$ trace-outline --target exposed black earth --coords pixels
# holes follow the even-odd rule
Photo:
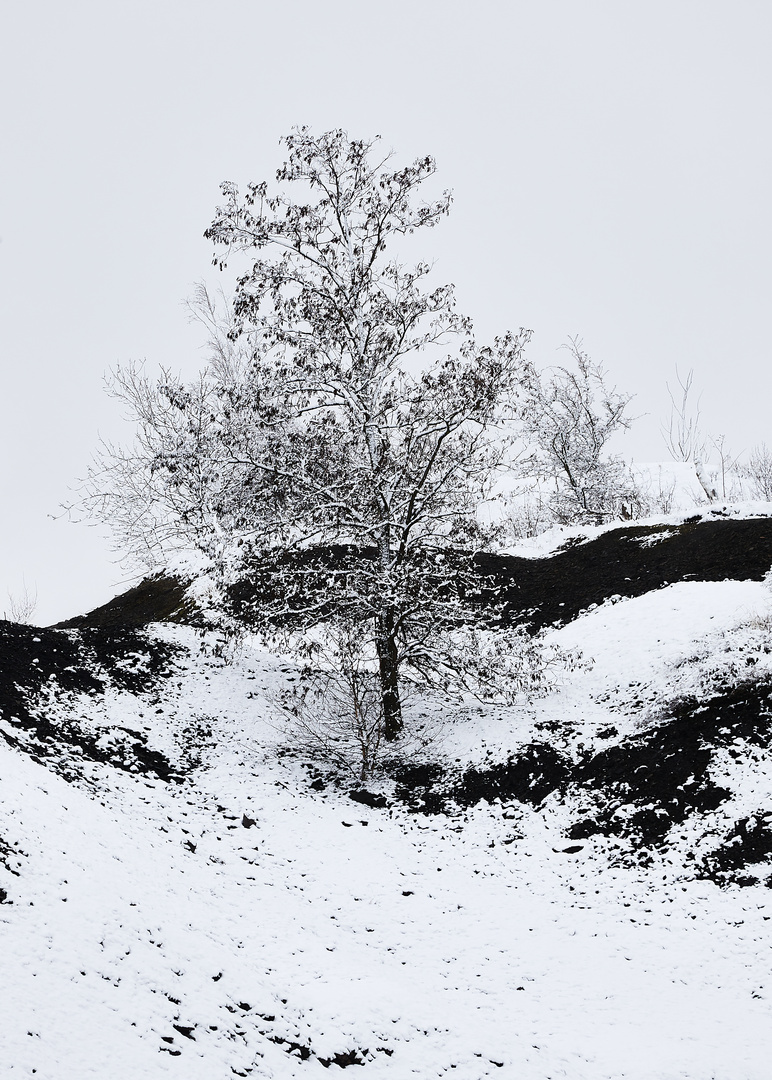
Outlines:
[[[638,737],[629,738],[579,763],[572,772],[572,783],[597,793],[600,813],[580,820],[568,833],[573,840],[599,833],[606,835],[628,835],[640,846],[651,847],[661,841],[671,826],[680,823],[693,811],[707,812],[716,809],[731,793],[710,780],[709,770],[715,750],[726,748],[733,757],[741,758],[747,746],[769,747],[772,734],[772,682],[761,681],[738,685],[702,702],[692,699],[677,703],[655,728]]]
[[[537,806],[553,791],[565,785],[570,780],[572,769],[570,761],[547,744],[534,743],[522,748],[517,756],[500,763],[493,763],[489,766],[456,771],[448,770],[437,764],[407,765],[397,761],[388,769],[396,784],[395,796],[413,811],[430,814],[445,813],[475,805],[482,801],[517,801]]]
[[[666,843],[668,831],[693,813],[715,811],[732,793],[712,781],[709,770],[717,750],[723,749],[740,761],[750,746],[769,750],[772,743],[772,680],[745,683],[725,690],[706,701],[686,700],[675,704],[654,728],[573,762],[545,743],[525,745],[517,756],[486,767],[452,771],[437,764],[394,765],[390,773],[396,782],[395,797],[416,814],[454,813],[481,801],[516,801],[537,806],[550,794],[564,795],[571,791],[590,799],[596,810],[584,814],[567,831],[568,840],[584,840],[596,835],[624,837],[643,854]],[[751,825],[741,822],[727,840],[701,867],[701,876],[710,877],[722,884],[737,881],[748,883],[740,872],[746,864],[772,856],[772,814],[760,813]]]
[[[152,622],[171,622],[194,626],[200,624],[200,617],[195,607],[186,596],[186,586],[176,578],[161,574],[142,580],[138,585],[85,615],[75,617],[56,624],[57,628],[64,629],[68,628],[79,629],[86,627],[113,628],[137,628],[145,626]]]
[[[772,812],[761,811],[752,817],[740,819],[718,847],[704,859],[700,871],[700,876],[712,879],[720,884],[734,884],[745,886],[763,883],[772,889],[772,861]],[[750,867],[756,872],[747,872]]]
[[[99,696],[110,686],[136,694],[148,692],[171,673],[176,648],[135,629],[86,627],[79,631],[28,627],[0,620],[0,720],[0,736],[10,744],[26,751],[36,762],[44,759],[67,779],[78,774],[72,767],[73,755],[87,760],[107,762],[120,769],[153,774],[166,781],[175,778],[174,770],[163,754],[147,747],[144,733],[120,727],[110,745],[105,745],[96,733],[83,728],[71,711],[64,720],[48,705],[51,700],[79,694]]]
[[[575,543],[547,558],[529,559],[506,555],[476,554],[474,558],[481,574],[482,600],[504,602],[507,620],[528,623],[534,630],[573,619],[582,611],[613,596],[634,597],[679,581],[762,580],[772,565],[772,518],[706,520],[695,518],[675,526],[627,526],[610,531],[591,541]],[[185,595],[184,584],[163,574],[149,579],[94,611],[59,624],[58,628],[110,627],[139,628],[151,622],[178,622],[195,625],[203,619]],[[340,546],[285,557],[313,565],[326,583],[329,571],[352,557],[352,549]],[[257,587],[270,588],[271,580],[264,575],[257,581],[246,580],[234,587],[234,603],[247,609]]]
[[[478,555],[477,564],[501,586],[500,599],[505,601],[510,619],[528,622],[533,629],[571,621],[582,611],[613,596],[632,598],[674,583],[685,581],[762,580],[772,566],[772,519],[730,520],[703,520],[695,518],[675,526],[630,526],[612,530],[588,542],[574,544],[548,558],[530,559],[491,555]]]

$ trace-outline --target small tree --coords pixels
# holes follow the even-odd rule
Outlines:
[[[696,476],[709,502],[715,501],[718,497],[718,493],[706,470],[706,463],[708,454],[707,441],[701,429],[699,398],[693,403],[693,372],[691,368],[684,380],[675,369],[679,392],[675,395],[668,384],[667,389],[671,404],[670,416],[667,426],[663,425],[661,430],[670,455],[674,461],[690,463],[694,466]],[[724,462],[723,443],[721,450],[722,466]]]
[[[741,482],[743,470],[739,462],[739,457],[733,454],[726,444],[726,437],[722,434],[710,439],[718,457],[717,468],[711,473],[709,484],[711,492],[717,497],[719,493],[722,499],[742,497]],[[701,479],[701,486],[705,487]]]
[[[772,502],[772,450],[763,442],[752,448],[747,464],[741,470],[742,475],[750,481],[751,489],[751,496],[756,499]]]
[[[309,649],[309,661],[302,670],[299,683],[279,696],[279,703],[287,721],[286,726],[295,743],[330,761],[362,783],[366,782],[377,769],[384,744],[381,693],[377,671],[370,661],[370,642],[363,624],[346,624],[333,627],[323,643],[315,642]]]
[[[27,626],[37,606],[38,597],[37,589],[31,592],[24,581],[20,593],[14,593],[8,592],[8,611],[3,613],[4,618],[10,617],[10,621]]]
[[[158,565],[178,546],[197,546],[219,571],[235,614],[258,624],[303,631],[325,621],[362,629],[377,671],[382,735],[392,741],[402,730],[401,681],[405,674],[448,692],[459,687],[509,697],[535,680],[535,648],[518,629],[505,632],[494,650],[458,648],[459,639],[482,633],[491,616],[473,615],[469,596],[482,585],[470,557],[451,549],[475,536],[475,510],[507,452],[500,424],[517,414],[528,332],[507,333],[487,347],[476,344],[469,320],[456,313],[452,286],[427,288],[428,264],[406,267],[385,257],[387,248],[420,228],[433,227],[450,209],[449,193],[432,202],[418,202],[417,190],[436,170],[431,157],[395,170],[374,142],[353,141],[341,130],[315,137],[303,127],[284,140],[289,158],[277,173],[279,192],[271,194],[266,183],[250,184],[243,197],[233,183],[223,184],[224,201],[206,235],[217,245],[216,265],[246,255],[247,267],[238,280],[230,313],[223,319],[203,292],[195,311],[210,327],[213,347],[208,369],[189,387],[165,374],[155,383],[136,369],[120,372],[112,389],[127,402],[139,424],[138,443],[130,452],[106,446],[88,484],[92,508],[116,523],[125,543]]]
[[[571,339],[567,346],[573,362],[570,366],[554,367],[540,374],[531,367],[528,399],[524,422],[525,436],[533,448],[531,467],[540,478],[551,481],[553,490],[547,502],[554,518],[561,523],[598,522],[625,514],[630,516],[637,496],[629,470],[620,458],[609,454],[608,443],[617,432],[629,428],[632,421],[625,414],[631,398],[607,386],[606,374],[600,365],[592,363],[578,339]]]

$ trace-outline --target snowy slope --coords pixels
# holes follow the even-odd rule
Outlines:
[[[767,1080],[772,1049],[770,891],[762,884],[718,884],[698,869],[740,818],[772,810],[772,768],[768,747],[748,736],[712,749],[706,774],[727,793],[717,807],[689,811],[644,849],[634,828],[571,835],[587,815],[601,822],[613,789],[580,781],[602,752],[658,730],[680,700],[715,695],[753,675],[756,686],[772,671],[765,618],[771,600],[764,583],[688,582],[597,608],[553,633],[559,643],[581,651],[586,661],[547,697],[515,710],[461,710],[444,718],[441,741],[432,750],[447,782],[472,764],[481,770],[538,741],[556,747],[571,774],[542,800],[448,801],[445,814],[413,813],[388,780],[380,788],[389,805],[374,809],[350,799],[346,785],[312,786],[302,756],[287,755],[270,693],[292,675],[291,664],[249,648],[227,665],[191,630],[158,626],[151,633],[169,663],[146,674],[142,693],[120,678],[97,689],[50,687],[37,710],[48,722],[31,736],[5,715],[0,744],[0,964],[2,1076],[51,1080],[262,1077],[324,1077],[350,1065],[370,1076],[607,1080]],[[114,750],[130,744],[157,753],[143,758]],[[168,760],[168,782],[149,768]]]

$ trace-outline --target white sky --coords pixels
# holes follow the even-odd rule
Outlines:
[[[4,11],[0,183],[0,507],[0,616],[9,591],[38,590],[37,622],[66,618],[111,598],[125,578],[98,530],[51,519],[85,468],[99,435],[121,437],[118,409],[102,392],[102,374],[115,363],[144,358],[192,373],[200,364],[200,336],[187,322],[182,303],[196,281],[211,274],[209,245],[202,238],[219,197],[219,182],[269,179],[282,157],[277,140],[295,124],[347,128],[353,136],[381,135],[405,160],[429,151],[438,159],[441,183],[456,192],[452,217],[429,237],[440,281],[455,281],[460,308],[474,317],[482,335],[522,325],[534,330],[533,359],[552,363],[560,343],[576,333],[643,414],[624,450],[641,460],[665,457],[658,424],[668,410],[665,381],[694,367],[705,427],[738,452],[767,439],[772,381],[767,310],[772,282],[771,138],[772,5],[754,0],[656,0],[622,4],[617,0],[395,1],[388,3],[237,0],[25,1]]]

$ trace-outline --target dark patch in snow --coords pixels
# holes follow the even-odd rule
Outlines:
[[[515,800],[533,805],[539,805],[548,794],[565,784],[570,775],[570,762],[551,746],[541,743],[532,743],[508,758],[506,762],[494,764],[487,768],[470,768],[464,773],[460,783],[454,789],[454,799],[462,806],[474,805],[482,800],[490,802]]]
[[[384,795],[371,792],[363,789],[349,791],[349,798],[354,801],[374,809],[381,809],[386,808],[389,804],[388,800]]]
[[[20,864],[20,857],[24,854],[13,844],[0,837],[0,865],[8,872],[15,876],[19,876],[19,872],[17,868]]]
[[[0,732],[7,743],[28,753],[36,762],[45,759],[68,780],[78,776],[78,759],[108,763],[122,770],[156,775],[167,782],[177,776],[166,756],[148,747],[144,733],[119,726],[97,731],[84,729],[74,708],[65,719],[48,702],[72,695],[100,696],[109,686],[136,695],[152,690],[171,671],[171,663],[180,650],[171,644],[151,639],[146,633],[128,629],[108,630],[92,628],[78,632],[29,627],[0,621],[0,718],[5,722]]]
[[[341,1068],[345,1068],[349,1066],[356,1065],[362,1066],[366,1064],[366,1059],[364,1055],[368,1054],[367,1050],[362,1051],[354,1050],[338,1053],[336,1053],[333,1057],[325,1059],[319,1057],[319,1063],[327,1069],[334,1064]]]
[[[269,1041],[281,1046],[289,1054],[297,1057],[304,1061],[314,1058],[325,1068],[335,1065],[340,1068],[344,1068],[355,1065],[364,1066],[372,1057],[368,1049],[352,1049],[347,1051],[339,1052],[328,1058],[316,1057],[310,1047],[295,1041],[274,1035],[269,1037]],[[382,1052],[390,1056],[394,1052],[386,1048],[378,1047],[375,1052]]]
[[[430,814],[447,813],[450,809],[450,795],[446,770],[438,763],[427,763],[409,764],[399,761],[384,763],[386,769],[395,781],[395,797],[413,812]]]
[[[312,1052],[309,1047],[294,1041],[285,1039],[279,1036],[270,1036],[269,1041],[284,1048],[287,1053],[298,1057],[303,1061],[307,1060],[312,1056]]]
[[[763,883],[772,888],[772,812],[761,812],[753,816],[739,819],[720,845],[703,860],[698,876],[711,879],[721,885],[734,884],[745,886]],[[753,873],[748,872],[749,867],[755,868]]]
[[[20,877],[21,858],[25,855],[18,847],[0,837],[0,866],[7,872],[15,877]],[[9,899],[9,895],[7,891],[4,887],[0,887],[0,904],[13,904],[13,900]]]
[[[174,1023],[171,1026],[184,1037],[192,1041],[196,1041],[193,1033],[195,1029],[195,1025],[191,1026],[187,1026]]]
[[[468,604],[504,603],[506,621],[527,623],[533,630],[569,621],[588,608],[615,596],[631,598],[679,581],[761,580],[772,565],[772,518],[706,520],[696,517],[677,525],[668,525],[666,535],[661,524],[619,527],[587,542],[571,541],[555,554],[534,559],[484,553],[472,556],[482,579],[480,592],[467,598]],[[304,568],[305,591],[315,595],[328,587],[330,574],[356,573],[363,561],[375,558],[374,549],[360,551],[348,545],[333,545],[277,554],[275,564],[256,568],[229,590],[234,613],[249,623],[262,624],[261,601],[275,595],[282,567]],[[201,625],[204,618],[187,598],[186,584],[160,573],[86,615],[60,623],[58,627],[140,627],[156,620]],[[449,551],[446,559],[462,561],[472,557],[470,552]],[[309,596],[294,598],[301,607]],[[294,599],[286,598],[290,609]]]
[[[532,743],[502,762],[460,770],[448,769],[437,763],[391,763],[389,771],[395,783],[395,798],[417,814],[451,814],[480,802],[516,801],[537,806],[550,794],[579,795],[585,805],[588,797],[595,805],[568,829],[567,838],[577,842],[599,834],[626,839],[638,852],[667,845],[669,830],[692,815],[713,812],[731,797],[733,792],[715,782],[710,771],[717,751],[724,750],[741,759],[751,745],[768,748],[772,734],[772,682],[762,681],[731,687],[703,702],[691,699],[678,702],[648,731],[632,736],[574,763],[546,743]],[[704,874],[719,880],[739,880],[731,872],[772,852],[772,827],[767,823],[751,827],[746,824],[746,834],[729,837],[726,854],[723,847],[706,860]],[[574,843],[560,851],[576,855],[582,848]],[[732,859],[741,859],[735,868]]]
[[[538,806],[546,796],[567,782],[571,774],[570,762],[551,746],[543,743],[532,743],[502,762],[483,767],[471,767],[463,771],[447,770],[437,763],[407,764],[392,765],[389,771],[396,784],[395,797],[413,811],[429,814],[446,813],[472,806],[482,801],[492,802],[514,800]]]
[[[505,555],[448,550],[445,555],[445,567],[471,559],[480,575],[480,589],[462,599],[471,607],[504,605],[503,621],[527,624],[532,631],[572,620],[585,610],[612,597],[631,598],[680,581],[761,580],[772,565],[772,522],[771,518],[704,520],[696,517],[663,531],[663,525],[627,526],[611,530],[590,541],[570,543],[551,556],[534,559]],[[276,595],[282,566],[304,569],[302,596],[284,598],[289,608],[304,609],[310,597],[317,597],[329,588],[330,575],[355,574],[364,562],[376,558],[374,549],[359,550],[342,544],[278,554],[275,564],[255,567],[229,590],[234,615],[250,624],[261,624],[263,599]],[[645,543],[655,537],[656,543]]]
[[[573,772],[571,783],[596,795],[599,810],[570,827],[568,837],[579,840],[596,834],[626,836],[640,846],[660,845],[673,825],[684,821],[690,814],[712,812],[731,796],[731,792],[715,783],[709,774],[715,751],[725,747],[735,756],[743,755],[745,743],[768,747],[772,730],[772,683],[765,681],[734,686],[703,702],[690,698],[674,705],[666,718],[650,730],[609,747],[580,763]]]

